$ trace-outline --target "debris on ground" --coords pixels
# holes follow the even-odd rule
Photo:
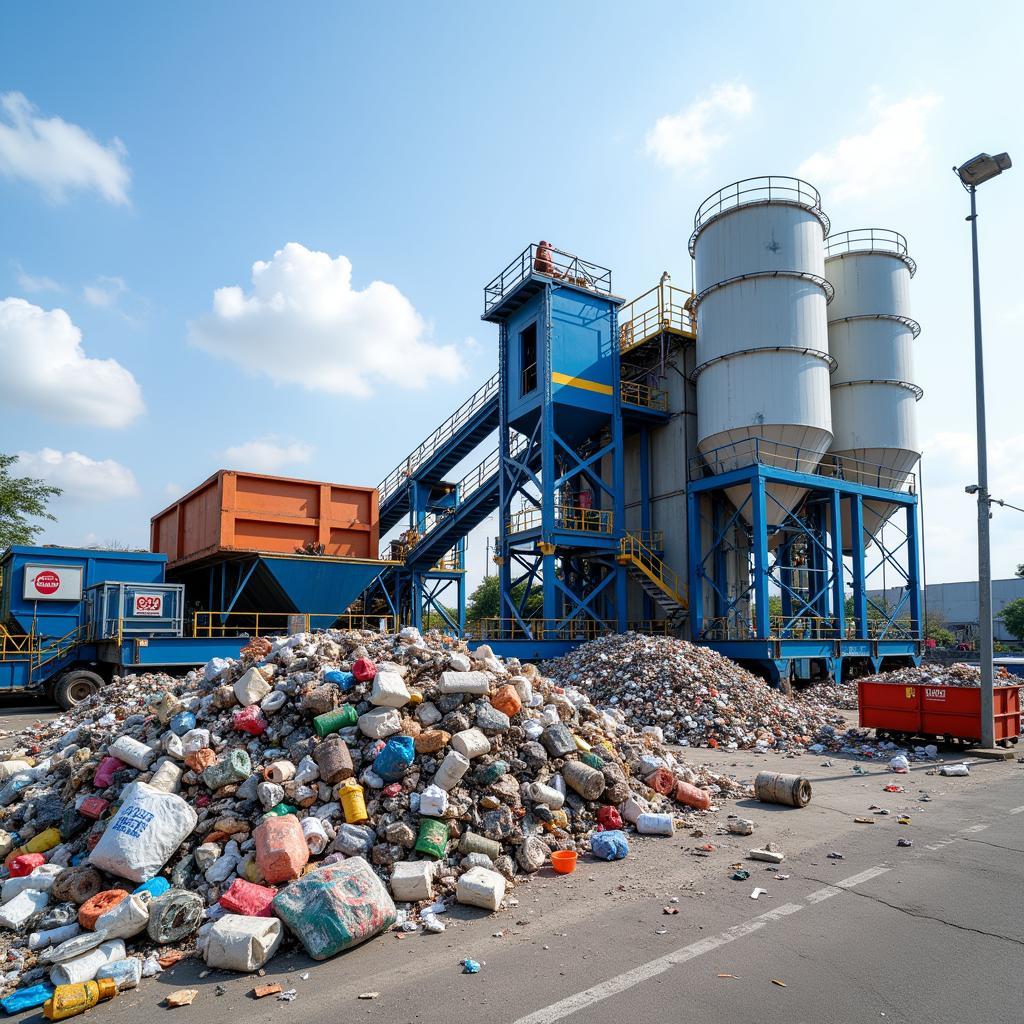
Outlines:
[[[627,830],[669,836],[725,800],[751,794],[731,776],[687,764],[664,747],[656,731],[634,731],[622,709],[599,710],[577,687],[553,684],[532,665],[499,661],[485,645],[473,652],[447,637],[404,628],[399,634],[335,631],[251,640],[239,659],[217,659],[179,680],[157,672],[124,677],[55,721],[20,733],[0,767],[0,881],[0,953],[5,959],[2,993],[50,979],[80,982],[105,975],[132,985],[195,955],[211,969],[257,972],[283,948],[301,947],[318,960],[389,930],[443,932],[440,915],[455,901],[492,911],[515,904],[506,892],[550,863],[552,853],[625,855]],[[296,992],[266,992],[289,1002]]]
[[[788,696],[712,649],[667,636],[649,636],[632,632],[597,638],[544,665],[547,673],[560,684],[581,689],[596,705],[621,711],[630,726],[659,730],[665,741],[686,746],[719,746],[729,749],[781,750],[807,746],[825,727],[842,728],[846,720],[832,707],[810,696],[799,699]]]
[[[922,686],[976,688],[981,686],[981,673],[979,665],[959,662],[948,665],[942,665],[925,663],[918,667],[909,666],[862,678],[863,682],[917,687]],[[994,674],[998,685],[1020,685],[1015,677],[1002,666],[997,666]]]
[[[199,989],[179,989],[169,994],[166,998],[166,1005],[170,1008],[178,1008],[191,1005],[199,994]]]

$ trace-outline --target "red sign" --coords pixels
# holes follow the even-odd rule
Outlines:
[[[50,595],[56,592],[62,583],[57,573],[50,570],[44,570],[35,576],[33,582],[35,589],[41,594],[46,595]]]
[[[148,594],[138,593],[134,595],[133,608],[133,614],[136,616],[155,616],[159,617],[163,615],[163,604],[164,598],[162,594]]]

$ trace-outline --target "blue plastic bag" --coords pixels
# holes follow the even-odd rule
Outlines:
[[[625,833],[619,830],[594,832],[591,837],[591,851],[595,857],[609,861],[623,859],[629,854],[629,848],[628,841]]]
[[[343,692],[347,692],[353,688],[356,681],[354,675],[350,672],[332,669],[324,672],[323,678],[326,683],[332,683],[338,686]]]
[[[394,782],[403,778],[415,758],[415,750],[413,736],[392,736],[377,756],[373,764],[373,770],[383,779],[387,782]]]

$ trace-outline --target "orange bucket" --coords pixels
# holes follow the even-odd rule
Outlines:
[[[577,853],[573,850],[556,850],[551,853],[550,858],[552,867],[556,873],[565,874],[572,873],[575,869],[577,861]]]

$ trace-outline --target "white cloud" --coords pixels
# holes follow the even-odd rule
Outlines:
[[[188,326],[191,344],[276,380],[297,383],[308,389],[362,397],[372,394],[375,382],[402,388],[422,388],[435,380],[452,381],[462,375],[462,361],[455,346],[434,344],[423,320],[406,297],[395,286],[376,280],[360,291],[351,286],[352,265],[344,255],[334,258],[293,242],[276,252],[271,260],[256,262],[252,269],[252,290],[249,294],[236,285],[215,290],[212,311]]]
[[[17,270],[16,278],[20,288],[29,293],[33,293],[49,291],[62,291],[61,285],[50,277],[42,275],[31,275],[24,271],[19,262],[14,264]]]
[[[814,153],[800,165],[796,174],[816,185],[827,187],[831,197],[838,199],[857,198],[913,180],[928,158],[927,126],[930,113],[942,100],[931,93],[907,98],[887,104],[882,96],[876,95],[869,104],[873,123],[867,131],[842,138],[832,146]]]
[[[269,436],[227,448],[223,454],[230,464],[228,468],[267,473],[277,473],[288,466],[310,462],[313,452],[313,446],[302,442],[288,441]]]
[[[678,170],[700,166],[706,162],[714,152],[728,141],[729,136],[726,130],[736,121],[749,114],[753,105],[753,93],[747,86],[739,83],[729,83],[716,86],[679,113],[660,117],[646,137],[646,151],[660,164]]]
[[[95,460],[77,451],[63,452],[50,448],[44,448],[35,452],[19,451],[17,468],[26,475],[43,479],[49,483],[62,489],[66,498],[90,501],[101,501],[135,496],[140,492],[134,476],[129,468],[111,459]]]
[[[183,495],[185,492],[179,483],[169,482],[164,485],[163,492],[165,496],[173,499]]]
[[[63,309],[45,310],[20,298],[7,298],[0,302],[0,401],[50,419],[107,427],[123,427],[140,415],[145,409],[139,385],[132,374],[114,359],[98,359],[87,357],[81,346],[81,332]]]
[[[77,190],[93,191],[114,204],[127,204],[130,172],[125,161],[126,149],[117,137],[105,146],[99,143],[82,128],[58,117],[44,118],[20,91],[0,94],[0,175],[37,185],[53,202],[63,201],[69,192]]]
[[[115,305],[122,294],[127,291],[127,286],[122,278],[114,276],[99,276],[94,284],[83,286],[84,296],[89,303],[95,306],[108,308]]]

